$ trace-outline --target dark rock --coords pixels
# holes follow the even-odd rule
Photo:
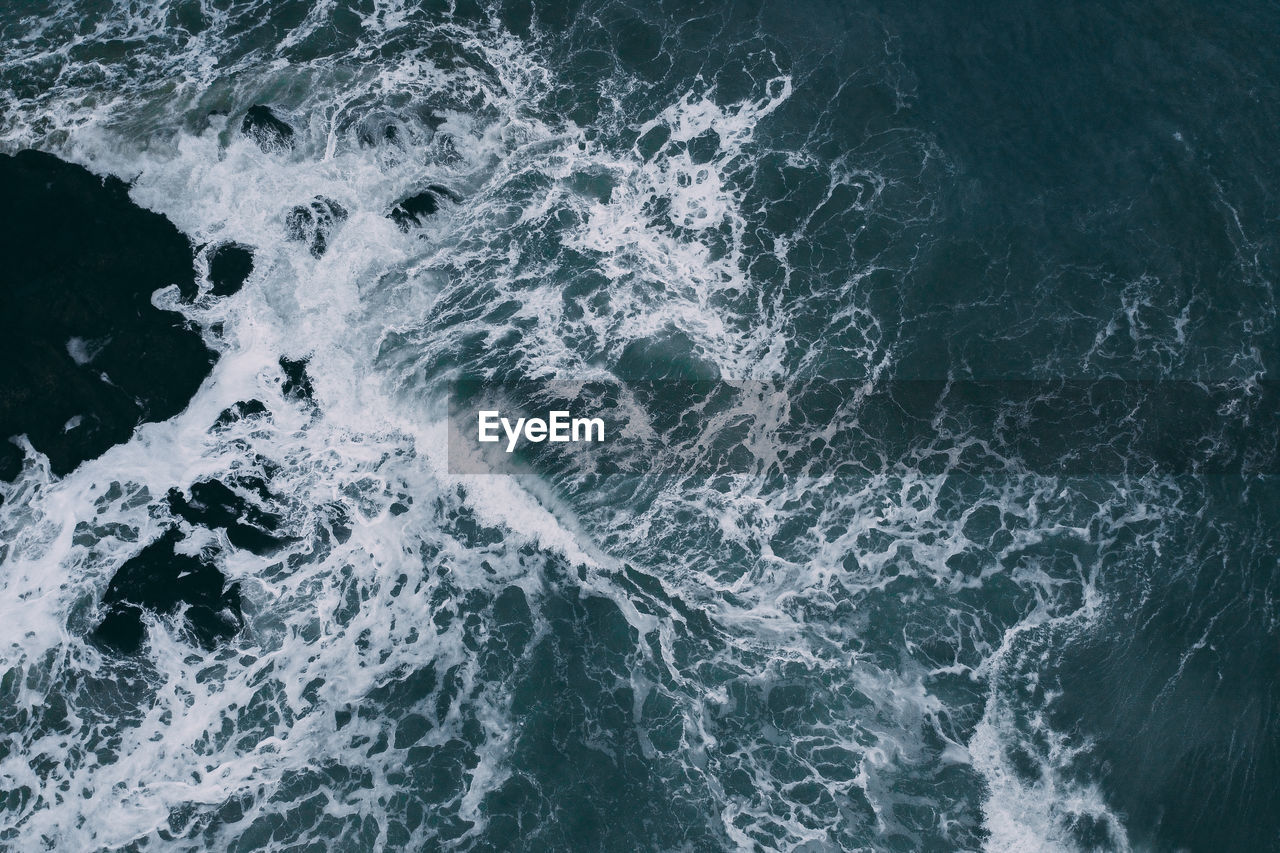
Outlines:
[[[175,553],[175,546],[183,538],[177,528],[170,528],[163,535],[121,566],[112,579],[102,599],[107,612],[92,637],[103,648],[126,654],[138,652],[146,637],[142,617],[145,610],[160,614],[173,614],[186,604],[185,625],[199,645],[210,648],[234,635],[244,624],[238,583],[227,586],[222,572],[201,558]]]
[[[408,231],[411,226],[419,224],[425,217],[435,213],[439,208],[440,204],[437,196],[428,190],[398,201],[390,213],[390,217],[402,231]]]
[[[206,480],[192,484],[189,498],[176,488],[170,490],[167,499],[171,513],[194,525],[226,530],[232,545],[259,555],[272,553],[288,542],[290,538],[275,535],[282,522],[280,516],[257,507],[232,488],[217,480]]]
[[[455,203],[461,202],[461,196],[443,185],[433,184],[423,191],[403,198],[392,207],[389,216],[401,230],[407,232],[411,227],[421,224],[425,218],[437,212],[443,198]]]
[[[314,388],[306,370],[307,360],[291,360],[285,357],[280,357],[279,363],[284,375],[282,386],[282,392],[287,396],[313,403],[314,395]]]
[[[317,258],[323,255],[327,248],[329,235],[336,226],[348,218],[348,211],[337,202],[324,196],[318,196],[308,204],[296,206],[286,215],[286,234],[290,240],[307,243],[311,254]]]
[[[266,483],[262,478],[256,476],[240,474],[236,478],[236,485],[240,487],[244,490],[254,492],[262,501],[266,502],[275,500],[275,496],[271,494],[267,488]]]
[[[175,283],[187,299],[196,295],[192,250],[186,238],[164,217],[138,207],[129,200],[125,183],[113,178],[100,179],[87,170],[40,152],[0,155],[0,222],[0,319],[4,324],[0,339],[0,472],[9,480],[19,471],[21,452],[4,438],[25,433],[34,447],[48,456],[53,473],[61,476],[130,436],[139,422],[168,419],[182,410],[208,373],[215,357],[178,314],[158,310],[150,302],[153,291]]]
[[[249,418],[258,417],[266,414],[268,410],[261,401],[254,399],[247,401],[239,401],[221,412],[213,425],[214,429],[224,428],[233,423]]]
[[[236,522],[242,514],[243,500],[225,485],[215,480],[196,482],[192,487],[190,499],[185,498],[178,488],[170,488],[167,499],[171,512],[192,524],[224,528],[229,524]]]
[[[269,107],[262,105],[255,105],[248,110],[241,124],[241,132],[253,139],[264,151],[285,150],[293,147],[295,132],[294,128],[279,118]]]
[[[249,247],[236,243],[225,243],[212,248],[208,254],[209,280],[211,284],[211,293],[216,296],[229,296],[239,291],[253,270],[253,251]]]

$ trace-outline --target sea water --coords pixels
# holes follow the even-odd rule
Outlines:
[[[1272,455],[1231,471],[1159,466],[1128,448],[1143,426],[1099,414],[1100,448],[1063,470],[1036,465],[945,412],[893,453],[863,394],[897,381],[1148,381],[1154,396],[1185,383],[1224,382],[1244,398],[1277,370],[1278,11],[1268,4],[1048,4],[508,2],[110,0],[11,4],[0,10],[0,147],[35,148],[130,182],[134,202],[169,218],[197,248],[232,240],[254,249],[254,273],[235,296],[152,297],[187,318],[221,357],[187,409],[58,479],[33,451],[0,508],[0,846],[14,850],[1280,850],[1280,655],[1276,579],[1280,512],[1270,422],[1245,425]],[[289,544],[267,556],[234,548],[221,530],[186,529],[185,553],[204,552],[242,590],[246,627],[212,650],[189,642],[177,617],[150,616],[144,653],[115,657],[89,641],[113,572],[172,523],[163,496],[207,478],[261,477]],[[493,383],[658,382],[626,403],[637,438],[522,476],[472,473],[449,463],[448,389],[461,376]],[[348,211],[319,257],[286,236],[289,210],[322,195]],[[252,105],[265,104],[298,131],[293,148],[265,150],[238,130]],[[386,216],[397,200],[432,184],[458,196],[405,232]],[[306,359],[314,402],[285,393],[279,358]],[[221,410],[255,398],[268,413],[212,429]]]

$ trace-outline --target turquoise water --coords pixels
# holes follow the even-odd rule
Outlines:
[[[0,147],[38,149],[131,182],[130,197],[188,235],[207,278],[207,246],[231,240],[254,249],[251,277],[233,296],[154,297],[187,317],[221,359],[187,409],[59,479],[34,451],[14,484],[0,484],[0,844],[12,850],[1280,850],[1276,574],[1280,532],[1274,403],[1280,102],[1275,7],[1168,4],[413,4],[372,2],[33,3],[0,11]],[[635,434],[592,455],[532,460],[532,474],[477,475],[450,458],[448,391],[459,378],[538,397],[567,380],[603,383]],[[115,571],[171,525],[242,590],[245,627],[212,648],[193,642],[177,615],[149,615],[143,651],[115,655],[91,641]],[[177,515],[165,496],[211,478],[265,484],[254,503],[282,521],[280,549],[259,553]],[[291,210],[321,197],[339,204],[322,246],[289,237]],[[291,146],[260,146],[240,131],[243,114],[262,103],[294,129]],[[436,185],[439,209],[403,230],[387,217],[394,203]],[[992,422],[967,408],[979,382],[997,383]],[[265,413],[213,427],[223,409],[253,398]],[[283,375],[281,358],[305,361],[312,400]],[[1056,399],[1071,418],[1033,418]]]

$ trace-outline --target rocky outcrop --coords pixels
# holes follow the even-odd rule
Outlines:
[[[269,414],[265,404],[255,398],[247,401],[238,401],[221,412],[210,429],[215,431],[222,430],[235,423],[246,420],[265,417]]]
[[[104,617],[91,636],[99,646],[114,653],[131,654],[140,651],[146,639],[144,613],[171,615],[184,608],[184,627],[201,646],[210,648],[234,635],[243,625],[239,584],[226,585],[223,573],[202,557],[176,553],[175,547],[183,538],[177,528],[170,528],[158,539],[122,565],[112,578],[102,600]]]
[[[313,257],[320,258],[327,250],[330,235],[334,229],[348,218],[348,212],[343,206],[334,200],[324,196],[318,196],[309,203],[292,208],[286,217],[286,235],[291,240],[305,243]]]
[[[218,480],[204,480],[191,485],[189,496],[176,489],[170,489],[167,500],[171,513],[191,524],[211,529],[221,528],[227,531],[228,538],[233,546],[261,555],[273,553],[290,540],[275,533],[282,524],[281,516],[255,505],[244,493]],[[256,478],[237,485],[249,488],[260,496],[269,496],[264,483]]]
[[[0,222],[0,325],[0,477],[11,480],[20,470],[21,451],[7,439],[24,433],[35,448],[47,456],[53,473],[63,476],[83,462],[128,439],[139,423],[166,419],[183,410],[209,371],[215,357],[179,314],[156,309],[150,301],[155,290],[175,284],[187,299],[197,291],[191,243],[165,218],[134,205],[123,181],[98,177],[83,168],[41,152],[25,151],[0,157]]]
[[[439,210],[444,200],[459,204],[461,198],[456,192],[442,185],[432,184],[421,192],[402,198],[393,206],[388,215],[402,231],[408,232],[411,227],[421,225],[426,218]]]
[[[252,249],[236,242],[219,244],[208,251],[208,276],[212,294],[220,297],[232,295],[239,291],[253,270],[254,255]]]

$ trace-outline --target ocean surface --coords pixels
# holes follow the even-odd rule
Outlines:
[[[467,851],[1280,851],[1280,466],[1273,392],[1280,364],[1280,6],[1272,2],[816,2],[760,3],[31,0],[0,5],[0,153],[35,149],[128,183],[131,202],[165,217],[192,243],[200,290],[192,299],[162,288],[152,302],[181,313],[219,359],[186,408],[59,477],[33,448],[0,503],[0,850]],[[537,390],[566,381],[613,383],[653,442],[622,442],[512,476],[464,471],[450,461],[449,391],[458,379]],[[124,654],[96,640],[125,565],[155,542],[213,566],[239,588],[242,626],[197,637],[182,611],[142,610],[142,645]],[[263,548],[199,517],[200,484],[229,482],[275,539]],[[209,247],[228,242],[252,249],[252,273],[238,292],[219,293]],[[1082,404],[1069,430],[1031,410],[1098,392],[1125,405]],[[396,202],[434,186],[433,209],[409,223],[387,217]],[[293,135],[245,133],[244,116],[261,105]],[[996,387],[996,424],[970,414],[973,387]],[[882,395],[925,396],[907,430]],[[1172,450],[1149,429],[1194,424]]]

